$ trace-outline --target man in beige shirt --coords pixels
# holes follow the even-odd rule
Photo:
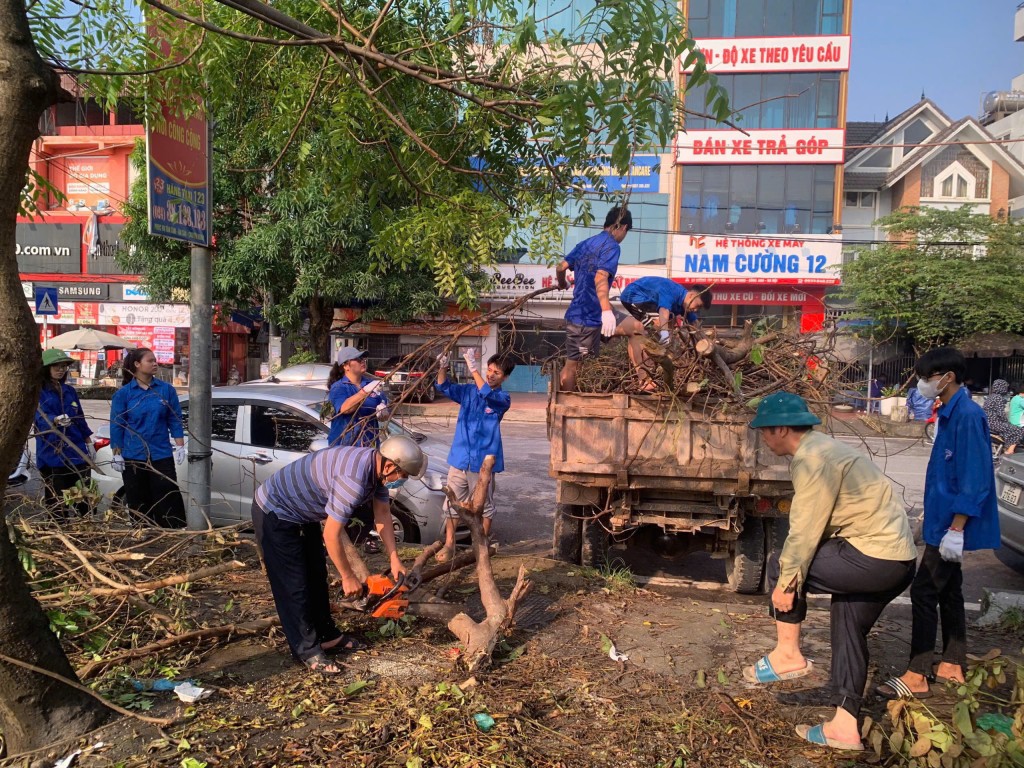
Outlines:
[[[835,718],[817,726],[797,725],[797,734],[812,743],[839,749],[863,750],[857,720],[867,677],[867,634],[887,604],[911,583],[915,570],[916,550],[907,517],[884,474],[860,451],[811,429],[820,422],[799,396],[784,391],[764,397],[750,426],[759,430],[761,440],[776,455],[793,457],[790,468],[795,492],[789,518],[790,530],[779,556],[768,561],[768,578],[772,616],[777,622],[777,646],[756,664],[743,670],[748,682],[764,684],[801,677],[811,672],[812,664],[803,657],[800,647],[800,625],[807,614],[807,592],[831,594],[831,637],[830,704],[836,706]]]

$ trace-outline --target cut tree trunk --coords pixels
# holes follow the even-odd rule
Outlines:
[[[23,294],[16,257],[16,225],[32,144],[39,134],[38,126],[43,110],[62,99],[57,74],[41,60],[32,41],[24,0],[0,0],[0,127],[0,272],[0,491],[23,448],[38,399],[40,354],[38,331]],[[0,724],[9,754],[30,751],[56,740],[84,734],[110,718],[110,711],[95,699],[56,680],[7,663],[0,663]],[[78,681],[38,602],[33,598],[8,529],[4,524],[0,529],[0,645],[6,655],[61,676]]]
[[[463,660],[470,673],[475,673],[489,666],[494,647],[504,636],[512,625],[517,605],[530,591],[532,584],[526,577],[525,565],[520,567],[516,583],[508,599],[503,599],[494,579],[490,556],[489,542],[483,531],[482,511],[493,475],[495,456],[487,456],[481,467],[478,480],[471,494],[469,505],[460,503],[448,487],[444,489],[450,505],[471,530],[473,547],[476,558],[479,589],[487,618],[478,623],[465,613],[458,614],[448,624],[449,629],[460,639],[464,649]]]

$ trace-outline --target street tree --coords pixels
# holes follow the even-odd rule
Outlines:
[[[874,247],[859,249],[855,258],[842,266],[842,297],[853,302],[856,316],[871,321],[875,335],[905,334],[921,349],[942,343],[952,343],[975,332],[1024,331],[1024,244],[1024,224],[1018,220],[998,220],[965,206],[956,210],[914,207],[897,211],[879,221],[889,240]]]
[[[255,173],[304,173],[313,162],[337,179],[333,186],[362,183],[330,145],[318,148],[302,134],[308,104],[319,98],[338,100],[334,124],[321,126],[328,138],[361,138],[391,160],[377,169],[383,185],[372,191],[386,226],[376,233],[369,252],[380,275],[417,265],[430,272],[437,293],[462,298],[471,288],[472,267],[492,257],[495,243],[478,241],[466,250],[454,236],[425,249],[441,228],[454,226],[445,213],[459,211],[462,237],[472,242],[477,232],[488,232],[494,207],[533,228],[539,242],[555,243],[557,212],[567,196],[581,196],[578,174],[600,181],[593,163],[596,142],[601,142],[615,167],[624,171],[634,149],[669,145],[679,112],[672,85],[678,59],[698,60],[697,85],[704,74],[692,40],[686,39],[675,5],[655,0],[599,0],[570,30],[547,34],[536,7],[513,0],[456,0],[447,4],[385,1],[371,8],[364,5],[286,0],[271,6],[257,0],[182,0],[170,6],[159,0],[144,0],[145,21],[126,0],[68,4],[60,0],[0,0],[0,243],[0,469],[6,477],[24,443],[38,394],[39,338],[20,288],[14,229],[19,211],[32,208],[23,198],[30,152],[44,110],[69,96],[61,90],[58,68],[87,79],[92,93],[106,102],[143,95],[151,110],[162,100],[186,112],[197,94],[213,104],[234,97],[233,85],[266,46],[274,52],[265,67],[306,67],[311,77],[281,81],[275,117],[281,150],[298,141],[295,166],[283,166],[287,152]],[[39,606],[32,598],[10,537],[0,534],[0,649],[19,664],[0,661],[0,723],[9,752],[20,752],[88,731],[106,716],[91,699],[53,679],[75,677]],[[418,197],[423,214],[389,221],[388,190],[403,185]],[[434,100],[433,120],[414,121],[406,113],[407,102],[420,109]],[[721,93],[707,107],[722,118],[729,108]]]

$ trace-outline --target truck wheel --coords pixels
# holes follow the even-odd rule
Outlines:
[[[726,561],[726,571],[728,584],[733,591],[743,594],[757,594],[760,590],[765,566],[765,529],[761,518],[747,517],[743,524],[743,529],[735,543],[734,555]]]
[[[787,516],[777,518],[769,518],[764,521],[766,548],[764,591],[767,592],[768,586],[768,571],[767,564],[773,556],[778,557],[781,552],[786,538],[789,532],[789,520]]]
[[[579,565],[582,548],[582,518],[585,510],[580,505],[558,504],[555,511],[555,516],[553,546],[553,557],[558,560]]]
[[[605,525],[608,515],[586,517],[583,521],[582,530],[582,545],[580,562],[582,566],[593,568],[603,568],[607,562],[610,543],[610,536]]]

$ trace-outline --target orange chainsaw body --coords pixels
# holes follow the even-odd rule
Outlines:
[[[395,583],[388,575],[370,575],[366,580],[368,595],[371,599],[375,596],[383,596],[394,590],[394,594],[374,607],[370,615],[376,618],[391,619],[396,620],[402,618],[408,609],[409,603],[407,596],[408,589],[404,584],[395,589]]]

